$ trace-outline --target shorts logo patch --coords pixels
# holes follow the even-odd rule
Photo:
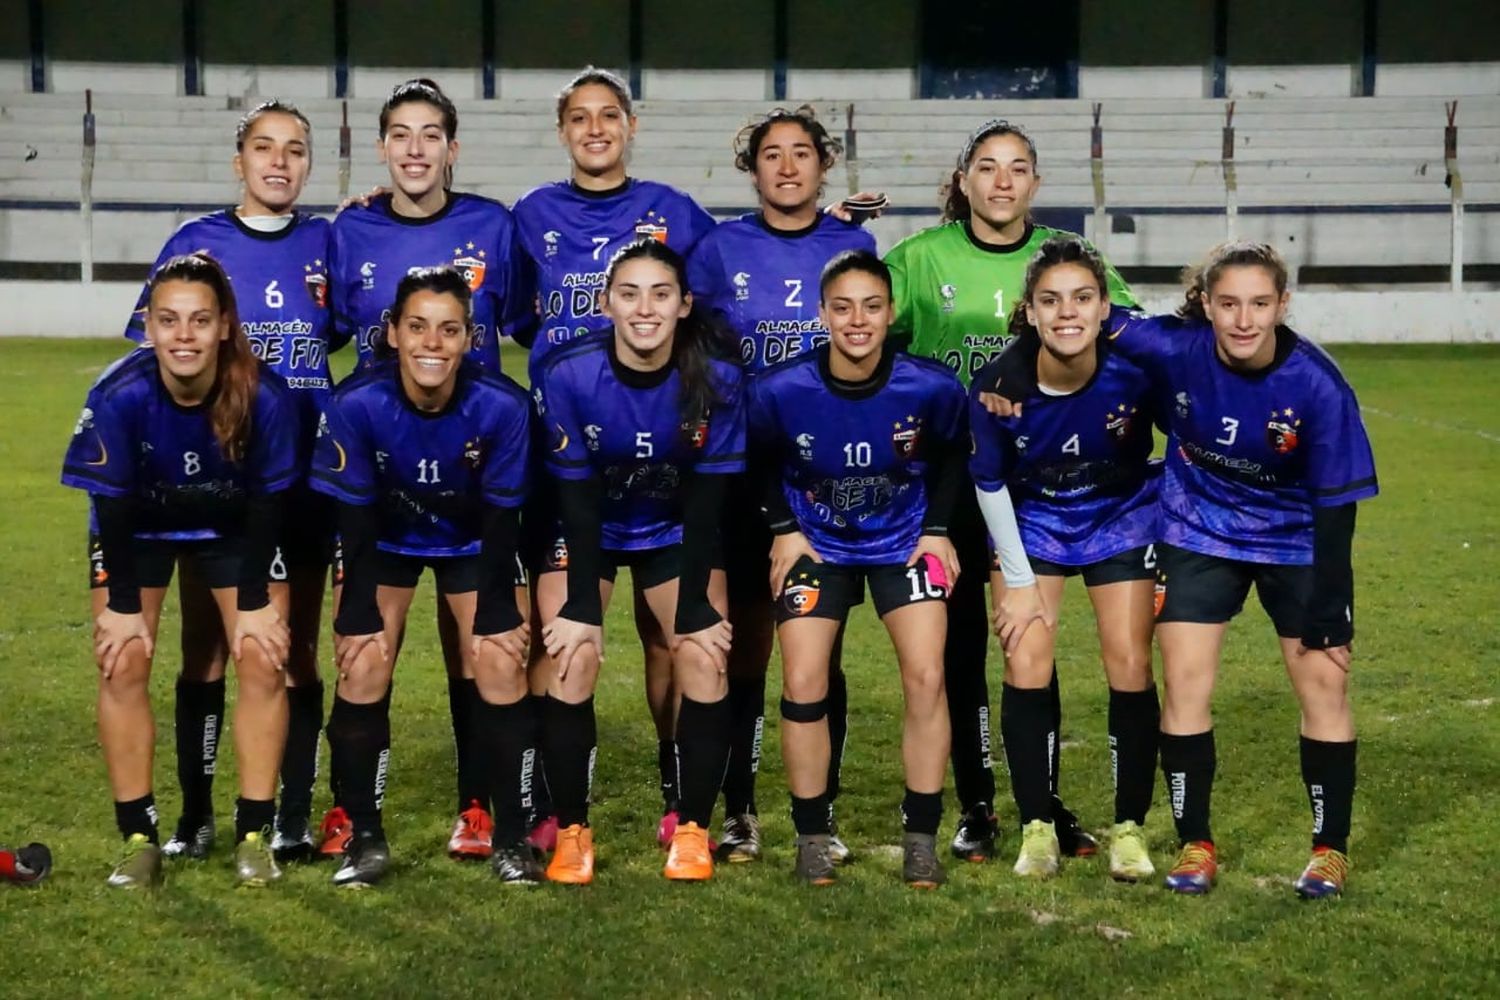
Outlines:
[[[1267,441],[1272,450],[1281,455],[1291,454],[1299,445],[1301,421],[1292,408],[1287,407],[1281,410],[1272,410],[1267,426]]]
[[[96,541],[89,545],[89,558],[92,583],[97,586],[102,586],[107,583],[109,576],[104,564],[104,559],[100,543]]]
[[[782,600],[788,612],[802,617],[810,613],[816,608],[819,600],[821,584],[818,579],[805,572],[788,578],[783,590]]]
[[[1159,578],[1154,587],[1153,600],[1154,616],[1159,617],[1164,607],[1166,596],[1166,583],[1165,578]]]
[[[548,568],[552,570],[565,570],[568,566],[568,551],[566,542],[560,538],[555,540],[548,554],[547,559]]]
[[[922,418],[909,414],[904,420],[893,422],[892,446],[898,459],[905,461],[913,461],[920,458],[922,439]]]

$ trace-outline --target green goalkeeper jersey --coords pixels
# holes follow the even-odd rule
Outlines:
[[[966,387],[975,373],[996,357],[1009,339],[1009,314],[1023,292],[1026,266],[1046,239],[1074,234],[1029,223],[1022,239],[1013,245],[995,246],[983,244],[973,237],[966,222],[954,221],[923,230],[899,242],[884,258],[893,276],[895,308],[891,334],[911,339],[907,350],[916,355],[939,360],[955,371]],[[1111,265],[1107,268],[1110,302],[1132,307],[1138,304],[1126,283]]]

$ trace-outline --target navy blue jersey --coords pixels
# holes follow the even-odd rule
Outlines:
[[[876,251],[875,238],[863,229],[822,212],[807,229],[789,232],[769,228],[757,212],[721,224],[701,240],[689,261],[689,283],[695,298],[694,308],[712,308],[723,315],[739,337],[741,362],[753,372],[810,350],[828,339],[818,314],[820,273],[831,257],[848,250]]]
[[[1140,363],[1158,384],[1170,429],[1165,473],[1161,488],[1162,541],[1199,553],[1258,563],[1311,564],[1313,506],[1337,506],[1375,496],[1378,489],[1373,457],[1354,393],[1331,358],[1319,347],[1284,327],[1278,329],[1276,358],[1268,369],[1249,375],[1234,372],[1219,359],[1211,325],[1167,316],[1133,318],[1115,334],[1115,349]]]
[[[331,400],[318,434],[310,476],[311,487],[349,505],[379,505],[382,523],[377,547],[387,552],[422,557],[464,556],[480,553],[483,506],[521,507],[527,493],[530,440],[530,403],[525,391],[503,374],[487,370],[471,359],[462,365],[453,396],[441,412],[424,414],[411,404],[402,387],[396,360],[373,364],[342,382]]]
[[[299,394],[307,439],[315,428],[317,412],[333,387],[327,357],[341,342],[330,345],[332,330],[328,283],[331,230],[329,221],[297,211],[283,229],[267,233],[247,226],[231,208],[185,222],[169,239],[158,256],[153,272],[174,256],[205,251],[217,261],[230,279],[240,321],[254,353]],[[138,343],[144,342],[148,289],[143,289],[124,335]]]
[[[333,224],[333,248],[330,276],[334,319],[341,342],[354,336],[361,360],[368,363],[372,344],[385,337],[398,282],[414,267],[453,266],[464,274],[473,293],[474,340],[470,353],[486,366],[499,371],[499,337],[525,331],[532,324],[535,294],[530,267],[517,245],[513,215],[498,201],[472,194],[450,193],[446,206],[435,215],[419,219],[403,217],[393,212],[390,195],[382,195],[363,207],[356,204],[340,212]]]
[[[521,244],[536,269],[541,325],[531,352],[530,370],[534,373],[552,348],[587,333],[607,329],[612,324],[601,312],[597,299],[604,285],[604,273],[613,255],[627,244],[645,236],[659,239],[685,257],[716,221],[687,194],[665,184],[629,178],[621,187],[605,192],[584,191],[569,181],[553,182],[534,189],[518,200],[514,208]]]
[[[161,378],[155,353],[141,348],[110,366],[91,388],[66,453],[61,482],[94,495],[135,500],[137,537],[176,540],[199,540],[235,536],[242,526],[246,497],[283,491],[301,480],[297,449],[285,446],[298,432],[297,400],[279,377],[262,365],[252,411],[246,455],[239,463],[225,459],[210,424],[212,398],[189,408],[174,402]]]
[[[800,530],[824,560],[835,564],[872,565],[905,562],[918,542],[927,507],[926,475],[932,450],[962,439],[966,430],[964,389],[950,370],[939,363],[888,350],[874,379],[855,390],[836,383],[829,371],[830,346],[825,346],[765,371],[750,380],[750,425],[755,448],[766,451],[780,472],[784,496]]]
[[[712,372],[721,400],[701,421],[690,424],[680,416],[681,378],[674,364],[651,373],[632,372],[620,365],[613,348],[613,331],[589,335],[548,357],[542,365],[535,393],[538,411],[549,436],[546,462],[549,473],[561,479],[579,480],[598,475],[603,487],[602,548],[613,550],[646,550],[680,542],[682,534],[681,486],[685,473],[733,473],[743,471],[746,433],[744,397],[739,367],[728,361],[712,361]]]
[[[1099,341],[1099,364],[1091,380],[1073,393],[1055,396],[1039,390],[1025,397],[1021,417],[999,418],[989,413],[978,401],[979,390],[994,383],[994,362],[973,379],[969,411],[973,444],[969,468],[976,486],[990,492],[1009,487],[1027,555],[1067,566],[1086,566],[1158,541],[1157,487],[1162,466],[1148,461],[1153,447],[1151,382],[1145,371]]]

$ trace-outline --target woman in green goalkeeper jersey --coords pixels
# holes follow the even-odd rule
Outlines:
[[[912,235],[896,245],[885,258],[894,279],[895,316],[891,332],[906,339],[910,353],[943,361],[966,383],[1000,352],[1009,337],[1009,313],[1022,294],[1027,263],[1045,240],[1068,233],[1033,223],[1029,206],[1041,183],[1035,145],[1022,129],[1001,119],[985,123],[968,138],[948,183],[942,223]],[[955,789],[963,814],[951,845],[954,855],[984,862],[994,855],[997,824],[993,811],[995,786],[990,764],[989,704],[985,665],[990,627],[982,587],[989,571],[989,547],[973,490],[965,490],[949,531],[964,570],[949,599],[949,628],[945,653],[945,670],[952,729]],[[1050,766],[1057,833],[1063,852],[1077,857],[1094,854],[1098,845],[1056,798],[1057,764],[1055,747]],[[1115,269],[1107,268],[1108,297],[1113,304],[1134,306],[1137,302]],[[1059,715],[1053,671],[1054,726]]]

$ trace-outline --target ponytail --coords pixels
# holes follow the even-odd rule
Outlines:
[[[1210,323],[1203,301],[1225,269],[1238,266],[1256,266],[1264,268],[1272,277],[1278,297],[1286,291],[1289,274],[1287,265],[1279,253],[1269,244],[1250,241],[1229,241],[1215,245],[1199,263],[1184,270],[1182,280],[1185,286],[1184,300],[1177,310],[1178,317]]]

